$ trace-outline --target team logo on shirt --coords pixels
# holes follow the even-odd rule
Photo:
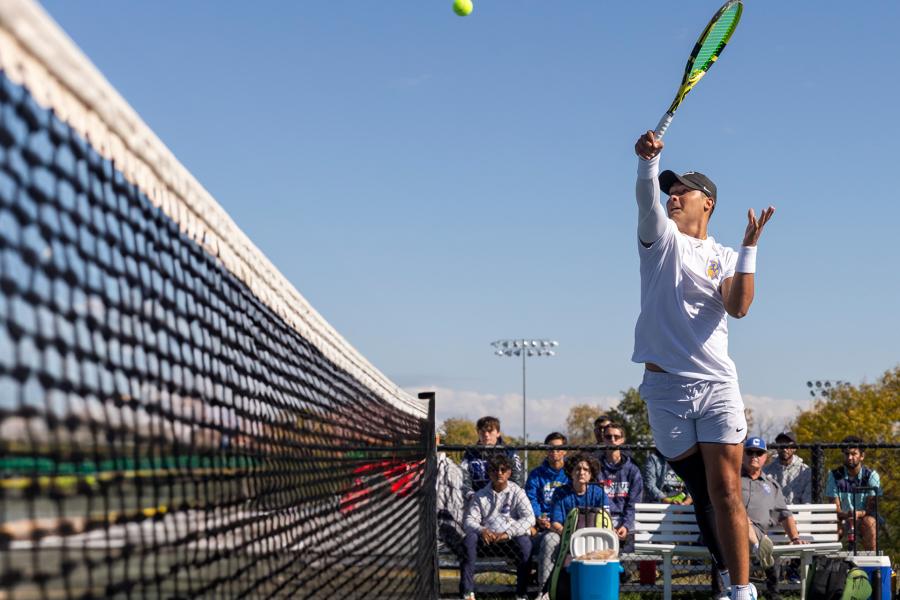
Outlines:
[[[707,274],[710,279],[714,279],[718,278],[721,273],[721,264],[717,258],[709,259],[707,267]]]

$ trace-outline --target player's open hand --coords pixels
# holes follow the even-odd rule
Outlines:
[[[775,209],[772,205],[767,208],[762,210],[758,220],[752,207],[748,212],[748,224],[745,233],[742,246],[756,246],[761,235],[764,227],[774,214]]]
[[[665,145],[662,140],[657,138],[654,131],[650,130],[640,136],[635,145],[635,151],[638,156],[645,160],[650,160],[659,154]]]

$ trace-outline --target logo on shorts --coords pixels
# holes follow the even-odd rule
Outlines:
[[[714,259],[709,259],[707,267],[707,274],[710,279],[714,279],[718,278],[721,273],[721,264],[717,258],[712,258]]]

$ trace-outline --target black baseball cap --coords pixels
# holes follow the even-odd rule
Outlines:
[[[785,431],[778,434],[775,439],[775,443],[785,443],[783,442],[797,443],[797,439],[795,433],[791,431]]]
[[[690,189],[697,190],[716,200],[717,198],[717,189],[715,184],[706,176],[700,172],[692,171],[679,175],[670,170],[665,170],[659,176],[660,190],[669,195],[669,189],[677,182],[682,184]]]

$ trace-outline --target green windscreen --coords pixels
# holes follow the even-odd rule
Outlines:
[[[718,18],[707,31],[705,35],[700,42],[700,49],[692,64],[691,75],[699,71],[705,72],[716,59],[730,38],[740,19],[743,7],[741,2],[734,1],[728,3],[722,10]]]

